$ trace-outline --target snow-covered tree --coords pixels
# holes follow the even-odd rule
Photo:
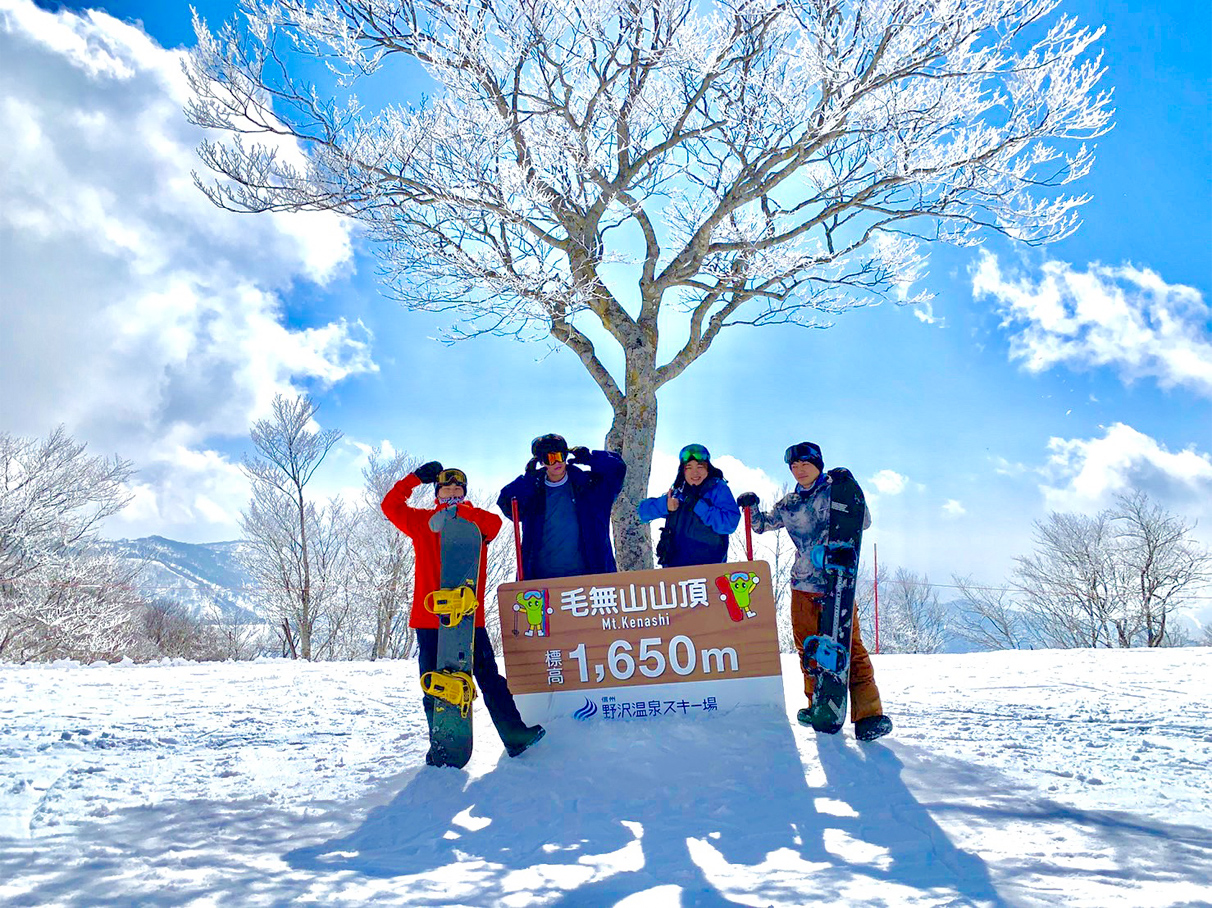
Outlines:
[[[931,584],[928,577],[903,568],[898,568],[890,579],[881,583],[881,651],[892,653],[939,653],[945,648],[947,637],[947,614],[940,601],[937,588]]]
[[[230,133],[202,143],[199,154],[218,179],[200,184],[216,204],[244,212],[330,210],[360,222],[381,253],[390,290],[410,307],[451,314],[451,340],[487,333],[544,339],[573,351],[606,397],[614,415],[605,446],[622,454],[630,469],[613,517],[621,567],[651,566],[651,542],[634,512],[649,483],[659,389],[682,374],[729,326],[791,324],[822,328],[838,313],[889,298],[913,300],[927,240],[971,244],[986,230],[1038,245],[1070,234],[1084,199],[1063,188],[1088,172],[1092,140],[1110,128],[1110,95],[1098,90],[1101,63],[1088,54],[1098,35],[1055,13],[1060,0],[513,0],[468,4],[429,0],[243,0],[244,15],[213,34],[201,20],[187,70],[194,96],[186,111],[193,123]],[[381,98],[412,73],[405,61],[420,65],[434,84],[432,98],[367,110],[354,95],[360,81]],[[325,85],[304,84],[307,73],[325,73]]]
[[[137,612],[143,604],[134,587],[138,567],[103,552],[98,545],[98,528],[104,519],[119,512],[131,500],[126,484],[134,470],[127,460],[87,455],[85,444],[73,440],[61,426],[45,438],[20,437],[0,432],[0,658],[22,661],[49,658],[121,658],[137,638]]]
[[[146,603],[136,589],[140,565],[110,554],[89,549],[77,550],[44,562],[42,566],[19,581],[0,600],[0,658],[20,662],[64,659],[116,661],[124,657],[150,657],[156,654],[149,645],[140,622]]]
[[[263,605],[279,626],[290,655],[306,659],[324,658],[326,649],[340,629],[349,605],[348,546],[352,521],[341,501],[318,502],[309,496],[307,486],[332,447],[342,436],[337,430],[318,431],[313,419],[318,407],[307,395],[291,399],[278,394],[273,400],[271,417],[256,421],[250,433],[258,457],[245,457],[241,465],[251,484],[252,497],[240,521],[246,545],[241,557],[255,581]]]
[[[370,659],[403,658],[411,652],[414,635],[408,625],[413,596],[415,556],[409,538],[388,521],[382,512],[381,502],[393,485],[420,465],[420,460],[405,453],[398,453],[388,456],[377,448],[370,452],[367,465],[362,472],[364,482],[363,499],[351,547],[354,590],[362,604],[361,612],[371,628],[372,640],[369,655]]]
[[[182,658],[200,661],[211,661],[231,658],[229,646],[231,640],[217,624],[200,620],[179,603],[161,599],[148,602],[141,610],[137,626],[145,648],[143,654],[148,658]]]
[[[277,641],[273,628],[262,622],[251,623],[242,615],[230,610],[221,610],[216,608],[212,611],[216,617],[208,626],[213,635],[220,658],[238,661],[250,660],[272,652]]]
[[[96,544],[99,523],[121,510],[131,500],[126,484],[133,472],[131,463],[122,459],[88,456],[84,444],[76,441],[60,425],[46,439],[0,434],[0,585],[3,590],[53,561]]]
[[[1191,537],[1193,526],[1151,501],[1145,492],[1138,490],[1116,496],[1114,505],[1093,516],[1054,512],[1035,524],[1035,552],[1018,558],[1013,581],[1016,597],[1031,619],[1034,631],[1053,647],[1105,647],[1162,646],[1170,642],[1174,632],[1168,622],[1174,612],[1192,600],[1212,578],[1212,554]]]
[[[1040,641],[1027,617],[1016,604],[1012,590],[981,586],[969,577],[952,576],[964,607],[956,617],[953,629],[956,634],[981,649],[992,650],[1033,648]]]
[[[1194,526],[1152,501],[1144,491],[1136,490],[1118,496],[1111,514],[1122,559],[1127,606],[1138,615],[1136,623],[1144,645],[1151,647],[1166,645],[1167,638],[1176,636],[1178,630],[1170,622],[1171,617],[1212,581],[1212,554],[1194,540],[1191,534]]]
[[[1105,513],[1094,517],[1053,512],[1046,521],[1035,522],[1035,553],[1017,558],[1012,581],[1019,599],[1041,637],[1050,647],[1067,648],[1116,645],[1116,639],[1131,637],[1121,596],[1123,588],[1117,576],[1111,529]]]

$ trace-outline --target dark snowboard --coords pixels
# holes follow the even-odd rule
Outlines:
[[[429,761],[432,765],[462,767],[470,760],[473,745],[472,722],[472,705],[476,692],[472,676],[477,584],[482,544],[482,534],[474,524],[456,516],[452,508],[437,512],[430,521],[430,527],[441,535],[440,589],[427,601],[427,606],[439,616],[436,671],[425,675],[421,681],[424,692],[432,697],[433,715],[431,724]]]
[[[863,492],[850,472],[842,467],[828,471],[832,481],[830,518],[827,542],[813,551],[813,562],[827,573],[828,587],[823,601],[818,635],[804,639],[803,662],[814,680],[814,690],[808,709],[809,722],[815,730],[832,734],[840,731],[844,724],[847,710],[855,589],[863,525],[866,509]]]

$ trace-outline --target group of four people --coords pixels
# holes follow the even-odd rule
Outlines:
[[[740,507],[750,507],[755,532],[786,529],[798,552],[792,571],[791,622],[797,649],[817,630],[828,578],[812,561],[812,549],[826,539],[829,520],[829,479],[819,446],[805,441],[788,448],[784,457],[797,485],[766,514],[752,492],[735,499],[721,470],[711,463],[709,450],[695,443],[681,449],[677,476],[666,494],[640,501],[637,514],[644,522],[665,518],[657,553],[663,568],[726,562],[729,538],[740,522]],[[568,446],[562,435],[550,434],[535,438],[525,471],[502,490],[496,502],[503,514],[522,523],[522,575],[529,581],[617,571],[610,535],[610,514],[623,483],[627,467],[618,453]],[[476,524],[483,537],[477,590],[485,590],[487,546],[503,526],[502,518],[467,502],[467,476],[459,469],[444,469],[437,461],[424,464],[395,484],[382,501],[384,515],[413,541],[415,555],[414,595],[409,624],[417,633],[420,674],[436,670],[438,618],[423,605],[427,596],[440,586],[439,536],[428,524],[436,511],[454,506],[456,515]],[[485,611],[482,601],[476,610],[473,673],[492,720],[510,757],[519,755],[544,736],[542,726],[526,726],[498,669],[490,638],[484,628]],[[870,659],[855,621],[853,631],[850,688],[856,736],[868,741],[891,731],[891,722],[883,713]],[[434,486],[434,507],[421,509],[408,504],[413,492],[424,483]],[[804,691],[810,699],[814,679],[804,670]],[[427,694],[423,698],[427,720],[432,721],[433,701]],[[809,725],[807,709],[800,709],[797,719]]]

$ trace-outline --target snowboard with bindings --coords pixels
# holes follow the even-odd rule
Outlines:
[[[428,762],[432,765],[462,768],[470,759],[473,745],[472,704],[477,695],[472,676],[478,575],[482,548],[482,532],[472,523],[457,516],[452,506],[437,512],[430,520],[430,528],[440,534],[440,589],[427,596],[425,606],[439,618],[436,670],[421,676],[423,692],[432,698],[433,708]]]
[[[831,479],[829,528],[826,542],[814,548],[812,555],[815,566],[825,572],[828,584],[822,607],[818,633],[803,640],[802,662],[815,683],[807,711],[808,722],[816,731],[835,734],[844,726],[847,708],[856,579],[866,507],[863,492],[851,473],[843,467],[827,471]]]

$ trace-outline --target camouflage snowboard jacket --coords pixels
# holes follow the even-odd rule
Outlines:
[[[761,533],[782,528],[786,529],[797,551],[791,574],[791,582],[794,589],[812,593],[823,593],[827,591],[826,573],[813,565],[811,553],[814,547],[825,543],[828,535],[830,507],[830,489],[832,481],[828,474],[822,474],[809,490],[797,487],[774,505],[773,509],[766,514],[755,507],[752,512],[752,526],[754,531]],[[863,530],[871,526],[870,509],[865,509]]]

